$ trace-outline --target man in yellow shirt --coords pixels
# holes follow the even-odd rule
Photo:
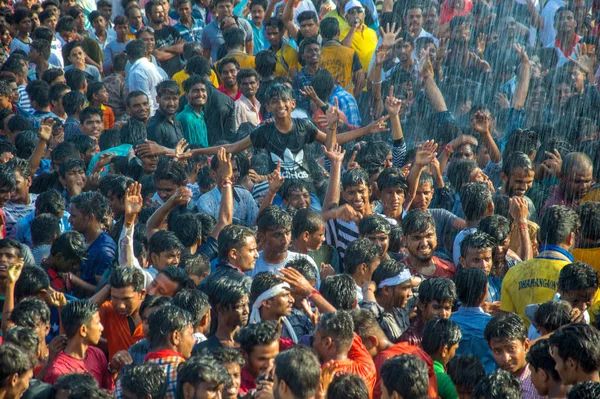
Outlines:
[[[340,38],[342,38],[342,44],[355,50],[360,60],[363,70],[367,71],[376,48],[378,40],[377,34],[375,31],[364,24],[365,12],[363,7],[358,0],[350,0],[345,6],[345,19],[348,25],[340,26],[341,31]]]
[[[542,245],[540,252],[536,258],[520,263],[508,270],[502,284],[500,310],[507,312],[514,312],[520,315],[528,327],[530,323],[525,314],[525,307],[530,304],[543,303],[553,299],[558,289],[558,280],[561,269],[575,260],[570,252],[574,247],[576,239],[576,233],[580,226],[579,216],[572,210],[563,206],[551,206],[546,212],[541,220],[539,237]]]
[[[600,203],[596,202],[587,202],[579,206],[577,212],[581,221],[580,235],[578,241],[578,247],[572,251],[575,260],[588,264],[598,272],[600,273]]]
[[[223,35],[227,52],[223,58],[215,63],[214,66],[218,71],[218,64],[225,58],[233,58],[238,61],[240,69],[249,68],[256,69],[255,56],[247,54],[245,51],[245,32],[239,28],[230,28],[224,31]]]
[[[281,19],[277,17],[274,17],[265,22],[265,33],[267,40],[270,44],[269,50],[276,54],[277,62],[275,76],[288,76],[293,78],[297,71],[301,69],[298,52],[284,40],[285,28]]]

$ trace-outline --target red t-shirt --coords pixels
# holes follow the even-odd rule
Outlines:
[[[374,359],[375,366],[377,371],[377,379],[375,385],[375,390],[373,396],[374,399],[378,399],[382,396],[381,387],[381,378],[380,373],[381,367],[385,361],[395,356],[405,354],[412,355],[423,360],[428,365],[429,385],[428,394],[429,398],[438,398],[438,393],[436,375],[433,366],[433,362],[429,355],[425,351],[418,347],[405,342],[400,342],[385,350],[379,353]]]
[[[437,277],[443,277],[453,279],[456,272],[456,267],[453,263],[439,258],[433,255],[432,259],[436,267],[435,273],[432,275],[424,275],[414,270],[412,266],[408,257],[405,260],[410,270],[411,274],[417,274],[421,275],[426,278]]]
[[[239,89],[236,96],[234,97],[228,92],[224,85],[220,85],[217,90],[225,94],[233,100],[236,101],[240,99],[242,94],[242,93]]]
[[[72,357],[63,351],[59,353],[55,360],[48,369],[44,378],[43,382],[54,385],[59,378],[65,374],[78,373],[84,373],[89,372],[98,383],[100,387],[112,392],[114,389],[114,382],[113,377],[108,371],[108,362],[103,352],[98,348],[90,346],[86,353],[85,359],[81,360]]]
[[[110,359],[118,352],[122,350],[128,350],[131,345],[144,338],[142,322],[137,326],[132,334],[130,331],[128,317],[122,315],[115,311],[112,304],[112,301],[106,301],[100,306],[99,313],[101,322],[105,328],[103,333],[108,342],[109,358]]]
[[[371,356],[362,342],[361,338],[355,333],[353,342],[345,360],[337,361],[340,367],[336,370],[342,373],[355,374],[362,378],[368,389],[370,398],[373,398],[374,390],[376,387],[376,370],[375,365]]]
[[[460,13],[451,8],[448,3],[448,0],[441,4],[440,9],[440,22],[439,20],[440,25],[451,21],[454,17],[458,16],[462,16],[466,15],[471,12],[474,3],[470,0],[465,0],[465,4],[463,9]]]

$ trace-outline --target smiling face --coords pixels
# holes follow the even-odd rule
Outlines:
[[[265,10],[262,6],[263,5],[253,5],[251,9],[251,14],[252,20],[255,25],[258,25],[262,24],[263,20],[264,20]]]
[[[132,118],[141,122],[147,121],[150,115],[150,106],[148,98],[146,95],[141,95],[136,97],[131,98],[127,107],[127,112]]]
[[[434,252],[437,246],[437,238],[435,230],[435,226],[430,226],[423,232],[419,232],[411,233],[406,236],[406,245],[410,255],[420,262],[430,262],[434,254]]]
[[[102,133],[103,127],[103,121],[101,116],[97,114],[92,114],[80,125],[81,131],[86,135],[98,139]]]
[[[241,352],[245,355],[246,363],[245,367],[250,373],[255,378],[264,373],[273,365],[275,357],[279,354],[279,340],[275,340],[268,344],[255,346],[250,353]]]
[[[302,54],[302,58],[306,64],[313,65],[318,65],[321,60],[321,48],[317,43],[307,45],[304,49],[304,53]]]
[[[503,178],[503,182],[505,179],[506,191],[510,197],[514,196],[523,197],[527,191],[531,188],[533,183],[535,174],[533,170],[526,170],[520,167],[518,167],[511,171],[510,177],[507,179]]]
[[[228,63],[221,66],[222,67],[220,75],[220,78],[226,88],[234,88],[238,85],[236,80],[238,69],[234,63]]]
[[[290,117],[292,112],[295,108],[296,102],[293,98],[285,98],[277,97],[269,100],[268,109],[274,116],[276,121],[279,120],[284,120]]]
[[[157,101],[159,108],[161,112],[168,116],[174,116],[176,113],[179,106],[179,96],[173,93],[169,92],[165,92],[158,96],[157,97]]]
[[[237,399],[238,394],[241,383],[241,367],[238,363],[232,362],[234,363],[224,363],[223,365],[227,371],[231,378],[231,381],[225,385],[222,395],[223,399]]]
[[[195,109],[200,109],[206,104],[207,100],[207,91],[206,87],[204,83],[199,82],[195,85],[191,87],[186,95],[188,100],[188,104]]]
[[[432,198],[434,194],[434,190],[431,184],[427,183],[428,184],[422,184],[417,187],[417,191],[412,203],[410,209],[420,209],[427,210],[431,202]]]
[[[0,286],[6,280],[7,276],[8,268],[18,261],[20,256],[20,252],[18,249],[10,247],[0,248]]]
[[[345,187],[342,192],[342,196],[345,201],[356,211],[362,214],[365,210],[369,200],[370,191],[366,183],[364,182],[356,186]]]

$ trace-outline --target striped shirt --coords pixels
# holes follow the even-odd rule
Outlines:
[[[327,243],[335,247],[338,251],[341,260],[343,260],[346,248],[354,241],[358,239],[359,236],[358,227],[355,222],[346,222],[340,219],[335,218],[328,221],[326,225],[326,233]]]
[[[16,231],[14,228],[17,222],[21,219],[25,217],[32,212],[35,208],[35,202],[37,198],[37,194],[29,194],[30,199],[29,204],[25,205],[15,203],[11,201],[7,202],[3,209],[6,215],[6,231],[7,237],[12,238],[16,238]]]
[[[19,101],[19,105],[23,110],[24,111],[31,114],[34,111],[31,105],[28,93],[26,91],[26,85],[20,85],[19,87],[18,85]]]

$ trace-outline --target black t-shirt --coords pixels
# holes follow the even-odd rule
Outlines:
[[[281,161],[281,175],[286,179],[304,179],[309,185],[313,185],[313,179],[308,163],[310,162],[307,152],[306,145],[313,143],[316,138],[318,130],[314,124],[308,119],[300,119],[292,118],[293,124],[291,131],[285,134],[280,132],[276,127],[274,122],[268,123],[260,126],[251,133],[250,138],[254,147],[258,149],[264,149],[268,152],[269,160],[269,170],[272,171],[276,168],[278,161]]]
[[[162,29],[155,31],[154,36],[155,34],[156,48],[160,49],[163,47],[170,46],[174,45],[177,39],[181,39],[181,35],[176,29],[171,26],[163,25]],[[162,67],[168,75],[170,77],[181,70],[181,64],[179,56],[175,56],[167,61],[165,61],[160,63]]]

